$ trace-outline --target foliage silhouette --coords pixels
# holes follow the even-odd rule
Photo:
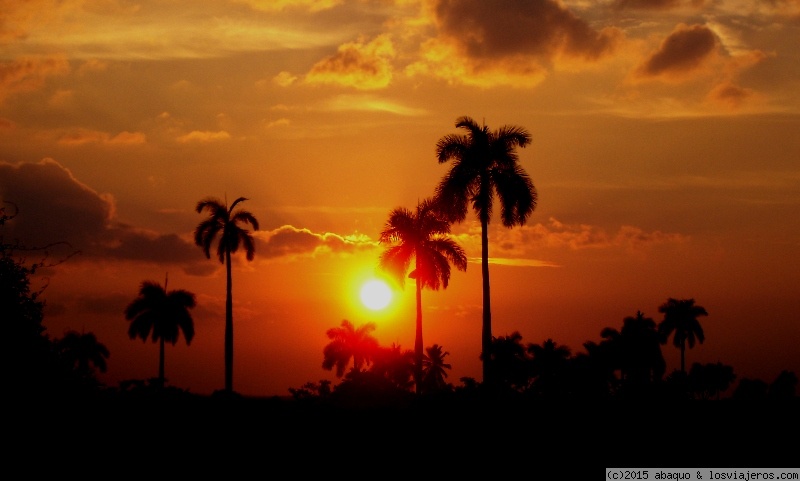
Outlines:
[[[637,311],[636,316],[629,316],[623,319],[623,328],[619,331],[609,327],[602,330],[601,334],[610,354],[613,369],[621,372],[618,382],[619,388],[624,395],[637,397],[648,394],[653,389],[653,384],[661,381],[666,369],[666,365],[661,349],[661,339],[654,320],[645,316],[641,311]]]
[[[425,199],[417,205],[415,212],[402,207],[393,209],[379,237],[379,243],[390,245],[380,257],[380,267],[393,274],[402,287],[412,259],[415,266],[407,276],[415,280],[416,295],[415,352],[415,375],[417,393],[421,391],[424,352],[423,346],[422,309],[421,290],[426,287],[432,290],[447,289],[451,273],[450,262],[459,270],[467,271],[467,258],[463,249],[452,239],[446,236],[450,233],[450,223],[443,217],[432,199]]]
[[[389,347],[379,347],[374,354],[372,365],[369,370],[374,373],[379,375],[388,380],[400,389],[406,390],[411,389],[414,385],[415,353],[411,350],[404,350],[398,345],[394,344]]]
[[[449,355],[449,352],[443,351],[443,347],[437,344],[435,344],[426,348],[426,354],[423,360],[423,373],[422,384],[424,392],[429,393],[446,390],[452,390],[452,386],[445,380],[448,376],[447,370],[453,369],[451,364],[445,362],[445,357]]]
[[[776,400],[785,400],[795,398],[796,394],[796,387],[798,383],[798,379],[795,373],[787,370],[783,370],[778,375],[774,381],[770,384],[766,395],[771,399]]]
[[[705,400],[715,398],[719,399],[721,393],[727,390],[736,378],[733,367],[718,362],[705,364],[693,363],[687,377],[688,388],[694,398]]]
[[[64,362],[73,369],[76,376],[86,384],[97,384],[95,370],[105,373],[107,369],[107,360],[110,355],[108,348],[97,340],[93,332],[82,333],[72,330],[68,330],[63,337],[55,340],[56,348]]]
[[[0,234],[0,317],[3,329],[1,346],[6,360],[0,373],[8,393],[26,399],[48,399],[60,395],[81,395],[94,393],[100,385],[92,372],[76,372],[77,365],[71,362],[56,339],[51,339],[43,322],[45,302],[42,297],[48,285],[48,278],[43,278],[43,285],[36,289],[32,288],[31,279],[42,267],[55,267],[80,252],[76,250],[60,259],[50,261],[48,249],[56,245],[70,245],[65,242],[58,242],[44,246],[28,247],[17,241],[13,244],[6,243]],[[2,201],[13,208],[13,212],[7,212],[5,205],[0,210],[0,228],[17,216],[18,210],[14,202]],[[30,262],[25,256],[32,253],[42,254],[39,262]]]
[[[371,334],[376,328],[376,324],[370,321],[356,328],[348,319],[342,321],[341,326],[328,329],[325,334],[331,341],[324,347],[322,368],[331,371],[335,366],[335,375],[340,378],[345,374],[345,370],[352,360],[352,371],[361,372],[362,368],[370,365],[379,351],[379,344],[376,338]]]
[[[167,291],[167,279],[163,287],[155,281],[145,281],[141,283],[138,296],[126,306],[124,313],[126,320],[130,321],[128,332],[130,339],[140,338],[145,342],[150,336],[153,342],[159,342],[159,356],[158,381],[161,386],[165,386],[165,342],[170,342],[174,347],[182,331],[186,342],[190,344],[194,336],[194,323],[189,311],[196,306],[195,294],[182,289]]]
[[[568,385],[570,381],[569,367],[571,356],[571,351],[568,346],[560,345],[549,338],[541,344],[528,344],[526,351],[531,355],[530,370],[532,381],[530,387],[533,394],[542,399],[564,398],[568,396],[570,389]]]
[[[198,202],[196,206],[196,213],[208,212],[209,216],[196,227],[194,234],[195,244],[201,247],[206,257],[210,259],[212,244],[217,240],[216,256],[226,269],[226,308],[224,348],[225,376],[225,389],[229,394],[233,392],[233,361],[234,357],[233,328],[232,275],[231,255],[237,252],[240,246],[245,250],[247,261],[252,261],[255,253],[255,243],[251,232],[242,226],[249,224],[255,230],[259,229],[259,222],[250,211],[236,208],[239,203],[249,199],[240,196],[228,207],[226,203],[212,197],[208,197]]]
[[[688,348],[693,348],[696,340],[702,344],[704,340],[704,333],[697,317],[709,315],[705,308],[695,304],[695,299],[678,299],[670,298],[657,309],[664,314],[664,319],[657,325],[662,344],[667,342],[670,335],[673,335],[673,346],[680,348],[680,370],[686,376],[685,361],[685,350],[688,343]]]
[[[488,228],[492,215],[495,193],[500,200],[502,224],[507,227],[524,224],[537,205],[537,192],[529,176],[518,162],[517,147],[525,148],[531,141],[531,136],[526,130],[518,126],[506,125],[492,131],[486,126],[480,126],[470,117],[464,116],[457,119],[455,126],[467,130],[466,135],[448,134],[438,140],[436,148],[438,163],[453,161],[451,168],[436,187],[436,198],[441,204],[449,220],[461,223],[466,217],[470,204],[481,224],[482,278],[483,313],[482,318],[481,353],[484,383],[492,384],[490,365],[491,360],[492,328],[489,273]]]

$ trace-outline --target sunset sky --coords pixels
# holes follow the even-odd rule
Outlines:
[[[111,350],[105,384],[158,375],[158,344],[129,339],[123,311],[146,279],[196,293],[195,339],[166,348],[167,383],[202,395],[224,388],[225,267],[193,245],[192,230],[206,217],[193,210],[201,198],[237,199],[260,220],[254,261],[236,254],[233,275],[235,359],[233,388],[244,395],[284,395],[310,381],[339,380],[321,367],[327,330],[347,319],[357,326],[373,320],[380,344],[414,348],[414,290],[410,281],[384,311],[369,311],[359,302],[359,286],[372,276],[384,247],[377,240],[390,211],[428,197],[451,165],[436,162],[436,141],[456,130],[456,118],[469,116],[493,129],[512,124],[529,130],[533,142],[517,153],[538,192],[538,205],[525,226],[508,229],[495,216],[489,233],[494,337],[519,331],[525,344],[553,340],[577,353],[605,327],[621,328],[623,318],[641,312],[659,322],[658,306],[670,298],[693,298],[710,313],[700,320],[707,340],[687,352],[686,361],[731,364],[737,376],[771,381],[783,370],[800,370],[800,0],[39,0],[0,0],[0,200],[18,205],[19,215],[0,229],[3,240],[33,247],[64,241],[71,245],[49,248],[49,261],[80,253],[33,278],[34,289],[45,285],[45,324],[52,338],[70,329],[92,332]],[[454,269],[447,290],[423,291],[424,345],[442,345],[452,366],[448,380],[458,386],[463,375],[480,380],[481,313],[480,228],[472,211],[452,232],[471,260],[465,273]],[[668,373],[680,367],[678,349],[664,345]]]

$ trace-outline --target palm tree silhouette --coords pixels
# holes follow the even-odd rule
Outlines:
[[[370,364],[379,351],[379,344],[376,338],[370,333],[376,329],[376,324],[370,321],[357,328],[348,320],[344,319],[339,327],[331,328],[326,331],[326,335],[332,341],[325,346],[323,353],[324,357],[322,367],[327,370],[336,369],[335,373],[340,379],[343,375],[352,358],[352,371],[361,373],[361,368]]]
[[[447,236],[450,232],[450,223],[442,216],[433,200],[429,198],[418,204],[415,213],[403,207],[393,209],[379,237],[379,243],[393,243],[380,257],[380,266],[394,275],[402,286],[413,257],[414,268],[407,277],[415,279],[416,293],[415,354],[415,377],[417,393],[421,391],[424,352],[423,347],[422,311],[421,289],[426,287],[432,290],[447,289],[451,272],[450,263],[463,272],[467,269],[467,258],[465,252],[456,242]]]
[[[182,331],[186,342],[189,346],[194,336],[194,324],[189,310],[196,306],[195,294],[182,289],[167,291],[167,279],[163,287],[155,281],[145,281],[141,283],[138,296],[124,310],[126,320],[131,321],[128,331],[130,339],[140,338],[145,342],[150,336],[154,342],[159,341],[159,367],[158,378],[159,386],[165,386],[165,342],[170,342],[174,347]]]
[[[664,314],[664,319],[657,325],[662,344],[667,342],[670,335],[674,333],[672,344],[680,349],[681,371],[682,375],[686,377],[685,360],[685,349],[688,342],[688,348],[693,348],[696,340],[702,343],[704,339],[704,332],[698,320],[698,316],[708,316],[707,310],[701,306],[695,304],[695,299],[678,299],[670,298],[657,309]]]
[[[636,316],[628,316],[623,319],[623,326],[621,331],[608,327],[600,331],[614,362],[614,368],[620,370],[620,382],[628,389],[640,391],[655,382],[661,380],[666,370],[666,366],[661,349],[661,339],[655,322],[652,318],[646,317],[641,311],[637,311]]]
[[[402,349],[400,345],[392,344],[392,347],[380,347],[373,357],[373,361],[370,371],[375,373],[390,381],[394,385],[403,390],[408,390],[414,386],[414,377],[415,355],[413,351],[408,349]]]
[[[448,375],[446,371],[452,368],[450,364],[444,362],[445,358],[450,352],[443,352],[442,346],[435,344],[426,348],[426,353],[423,360],[423,374],[422,385],[426,392],[431,392],[446,389],[448,386],[446,379]]]
[[[436,149],[438,161],[443,163],[453,159],[453,166],[436,187],[436,197],[446,206],[449,220],[461,223],[466,217],[469,205],[473,208],[481,224],[482,269],[483,289],[482,344],[483,379],[491,384],[490,353],[492,342],[492,325],[490,299],[488,236],[488,227],[493,211],[493,200],[496,193],[500,201],[502,223],[506,228],[524,224],[537,205],[537,192],[529,176],[519,164],[516,147],[525,148],[531,141],[531,135],[522,127],[506,125],[492,132],[485,126],[480,126],[470,117],[464,116],[457,119],[455,126],[467,130],[467,135],[449,134],[439,139]]]
[[[254,239],[251,232],[240,225],[249,223],[255,231],[259,229],[259,223],[250,211],[235,208],[240,203],[249,199],[242,197],[237,198],[229,208],[224,202],[215,198],[209,197],[197,202],[196,211],[201,214],[205,209],[209,213],[209,217],[197,226],[194,233],[195,244],[201,247],[207,258],[211,257],[210,250],[215,239],[219,238],[217,244],[216,255],[220,262],[225,264],[226,272],[226,291],[225,350],[225,391],[229,393],[233,392],[233,332],[231,254],[237,252],[240,246],[245,250],[247,261],[253,261],[255,250]]]
[[[107,371],[107,364],[106,360],[110,355],[108,348],[103,344],[98,341],[94,333],[90,332],[86,333],[80,333],[73,330],[68,330],[62,338],[57,340],[56,345],[58,351],[64,360],[70,367],[74,369],[78,376],[83,379],[90,379],[94,377],[94,370],[96,369],[103,373]]]
[[[531,386],[535,393],[543,397],[551,397],[566,393],[567,388],[566,384],[567,368],[571,355],[570,347],[563,345],[559,345],[549,337],[541,344],[529,344],[525,350],[531,355],[531,374],[534,378]]]

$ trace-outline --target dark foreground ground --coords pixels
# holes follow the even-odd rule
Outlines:
[[[503,400],[438,401],[387,405],[339,405],[274,398],[218,398],[197,396],[183,399],[111,399],[77,400],[40,399],[20,405],[7,405],[3,432],[4,470],[11,472],[16,464],[30,473],[114,479],[140,473],[157,477],[223,477],[227,479],[279,479],[327,476],[348,479],[389,479],[412,478],[475,479],[604,479],[605,467],[655,468],[662,467],[798,467],[800,463],[800,402],[735,403],[730,401],[678,402],[526,403]]]

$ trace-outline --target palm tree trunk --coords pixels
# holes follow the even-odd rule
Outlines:
[[[163,335],[160,337],[159,354],[159,383],[162,388],[165,386],[165,343]],[[167,285],[168,287],[168,272],[165,276],[164,293],[168,295]]]
[[[165,344],[163,334],[160,339],[159,346],[159,387],[164,387],[165,383]]]
[[[415,343],[415,369],[416,391],[418,394],[421,392],[422,374],[423,348],[422,317],[421,290],[421,281],[420,276],[417,276],[416,281],[416,320]]]
[[[491,361],[492,326],[490,300],[489,266],[488,259],[488,219],[481,215],[481,237],[482,259],[483,302],[482,345],[482,362],[483,380],[487,385],[491,386],[493,382],[490,365]]]
[[[684,376],[686,374],[685,365],[685,340],[682,340],[681,343],[680,347],[681,365],[681,371]]]
[[[225,255],[226,257],[226,284],[227,288],[226,297],[226,312],[224,345],[225,349],[224,355],[225,369],[225,390],[229,393],[233,393],[233,387],[232,383],[233,377],[233,331],[232,308],[232,285],[231,262],[231,256],[230,251],[226,249]]]

